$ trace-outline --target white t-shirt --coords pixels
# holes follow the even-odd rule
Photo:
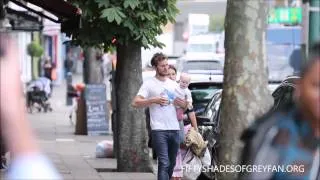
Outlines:
[[[184,100],[187,100],[188,104],[192,104],[192,98],[191,91],[187,88],[182,89],[180,86],[178,86],[175,91],[176,98],[177,97],[178,97]]]
[[[173,102],[169,104],[164,106],[162,106],[158,104],[154,104],[150,105],[149,110],[150,108],[150,121],[151,129],[154,130],[180,130],[175,107],[174,108]],[[168,98],[169,98],[171,102],[174,98],[175,90],[177,87],[177,83],[169,79],[164,80],[166,81],[161,81],[154,77],[145,81],[142,85],[137,95],[141,96],[147,99],[154,97],[164,96]]]

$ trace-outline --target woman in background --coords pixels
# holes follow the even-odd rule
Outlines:
[[[44,76],[52,81],[52,75],[51,77],[52,73],[52,68],[53,70],[52,64],[50,60],[50,57],[47,57],[45,60],[43,67],[44,71]]]

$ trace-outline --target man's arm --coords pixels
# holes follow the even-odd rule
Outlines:
[[[184,99],[178,98],[177,97],[174,101],[174,105],[178,106],[184,109],[185,110],[187,110],[189,102],[191,102],[192,105],[192,101],[191,92],[190,90],[187,91],[185,91],[185,97]]]
[[[159,97],[154,97],[147,99],[140,95],[138,95],[133,99],[132,106],[136,108],[140,108],[147,107],[153,104],[166,105],[168,104],[168,100],[167,98]]]
[[[188,102],[187,101],[180,98],[175,98],[174,103],[175,106],[178,106],[186,110],[188,105]]]
[[[141,108],[150,106],[153,102],[154,104],[153,100],[154,101],[152,98],[148,99],[146,99],[142,96],[138,95],[133,99],[132,104],[132,106],[136,108]]]

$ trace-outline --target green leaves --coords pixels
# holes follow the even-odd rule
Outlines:
[[[110,23],[114,21],[116,21],[119,26],[120,24],[125,17],[126,19],[126,16],[121,10],[119,7],[111,7],[113,8],[104,9],[102,12],[102,16],[101,14],[100,18],[106,18],[106,16],[109,23],[110,21]]]
[[[148,45],[148,41],[146,37],[144,36],[142,36],[142,42],[143,46],[147,46]]]
[[[125,0],[123,4],[124,8],[128,8],[130,5],[130,7],[133,11],[140,3],[139,0]]]
[[[142,21],[146,20],[150,21],[154,19],[156,17],[154,15],[150,13],[140,12],[139,13],[138,12],[136,16],[139,17]]]
[[[104,7],[106,8],[109,7],[110,3],[109,0],[95,0],[96,3],[98,3],[99,8]]]
[[[123,26],[128,28],[131,30],[129,31],[134,31],[135,29],[135,27],[131,19],[127,19],[123,22]]]
[[[177,0],[93,0],[91,1],[75,0],[68,1],[76,4],[80,7],[83,13],[81,20],[83,25],[81,29],[63,29],[61,30],[70,36],[72,36],[72,42],[79,45],[94,46],[100,46],[102,45],[106,48],[117,45],[112,43],[112,38],[116,36],[118,44],[125,44],[130,41],[134,41],[146,48],[150,46],[159,47],[163,47],[162,43],[158,42],[156,37],[162,33],[161,27],[166,25],[169,22],[174,22],[176,16],[179,11],[176,7]]]

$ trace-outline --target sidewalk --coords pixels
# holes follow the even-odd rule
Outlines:
[[[65,179],[75,179],[98,180],[102,179],[119,180],[149,180],[156,179],[155,175],[151,173],[133,173],[111,172],[98,172],[97,169],[104,171],[107,169],[116,169],[116,159],[99,159],[95,158],[95,148],[97,143],[103,140],[112,140],[112,135],[104,136],[88,136],[74,135],[74,126],[70,123],[68,115],[71,107],[67,107],[65,104],[66,85],[64,81],[60,86],[54,87],[51,102],[53,108],[53,112],[45,113],[40,112],[40,113],[29,114],[28,117],[37,136],[38,142],[42,149],[49,157],[56,166],[59,171],[64,178]],[[73,83],[81,82],[81,76],[74,76]]]

